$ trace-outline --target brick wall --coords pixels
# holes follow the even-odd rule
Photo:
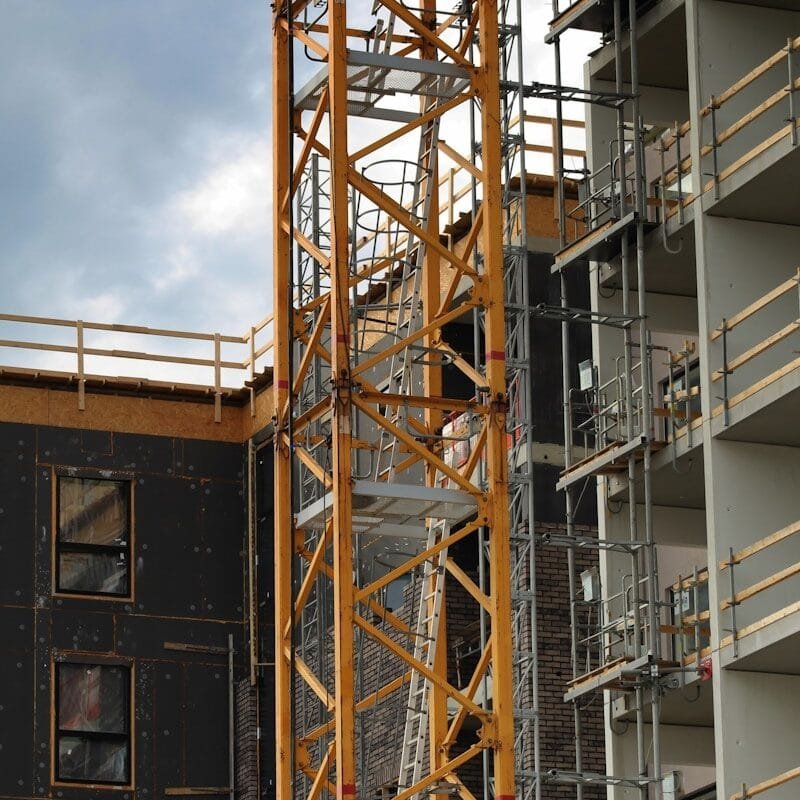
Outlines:
[[[573,713],[572,705],[562,701],[566,685],[572,676],[570,657],[570,618],[567,555],[566,548],[552,545],[537,547],[537,623],[539,639],[539,671],[542,769],[558,769],[574,771],[575,757]],[[582,699],[582,746],[584,770],[605,774],[603,699],[600,693]],[[576,551],[576,584],[580,586],[579,573],[597,563],[597,550]],[[575,797],[575,787],[548,785],[543,788],[542,800],[552,800]],[[584,797],[588,800],[605,798],[605,790],[598,787],[584,787]],[[543,523],[537,527],[537,534],[552,531],[564,532],[564,525]],[[576,526],[576,533],[596,536],[596,530],[588,526]]]
[[[570,627],[567,554],[563,546],[536,546],[540,713],[541,769],[574,770],[575,760],[573,713],[571,705],[563,702],[565,688],[572,675],[570,660]],[[408,693],[405,687],[361,716],[368,773],[363,776],[363,797],[379,797],[381,787],[396,780],[399,762]],[[446,587],[448,631],[448,678],[455,685],[463,687],[469,679],[478,657],[476,652],[470,653],[464,642],[478,637],[478,617],[476,603],[456,581],[448,576]],[[585,698],[582,714],[583,765],[585,770],[605,773],[602,695]],[[403,665],[370,639],[366,639],[363,648],[362,693],[403,673]],[[482,761],[479,756],[459,770],[459,776],[476,796],[482,797]],[[406,588],[403,606],[394,612],[411,625],[415,624],[419,594],[419,585]],[[575,797],[575,786],[545,785],[542,794],[543,800],[558,800]],[[597,564],[597,550],[584,550],[576,553],[576,583],[580,585],[579,572]],[[465,730],[449,754],[456,755],[476,740],[477,731]],[[588,800],[604,798],[604,791],[598,787],[586,787],[583,795]],[[537,533],[552,531],[564,532],[564,525],[552,523],[537,525]],[[597,530],[589,526],[576,526],[576,533],[594,535]],[[406,641],[403,636],[392,632],[392,638],[399,642]],[[384,624],[381,629],[390,634],[392,627]],[[477,582],[477,573],[466,571]],[[427,770],[427,752],[423,766]]]

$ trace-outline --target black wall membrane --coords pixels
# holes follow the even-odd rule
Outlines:
[[[228,635],[234,640],[234,682],[250,682],[246,629],[246,447],[238,444],[0,423],[0,632],[0,797],[161,799],[169,787],[228,787]],[[133,685],[131,752],[134,789],[53,784],[54,662],[77,662],[87,665],[111,663],[129,666]],[[55,595],[53,589],[53,553],[55,484],[59,474],[133,481],[132,526],[129,569],[133,585],[133,600]],[[272,635],[271,479],[272,451],[266,448],[269,477],[263,474],[259,494],[269,502],[259,515],[262,639],[270,645],[263,658],[271,661]],[[272,760],[271,674],[262,676],[262,748]],[[262,778],[272,785],[270,769],[262,769]]]

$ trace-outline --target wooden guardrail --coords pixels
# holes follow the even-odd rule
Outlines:
[[[773,303],[790,292],[798,292],[799,314],[800,315],[800,267],[795,274],[772,289],[730,317],[723,319],[720,325],[710,335],[711,342],[722,339],[722,367],[714,371],[711,376],[712,382],[723,381],[723,410],[726,415],[728,407],[739,400],[729,398],[728,377],[744,366],[800,330],[800,316],[794,318],[781,328],[732,357],[728,347],[728,334],[748,319],[770,307]],[[789,364],[782,367],[762,379],[738,398],[743,399],[786,372]],[[800,358],[793,362],[800,367]]]
[[[732,635],[725,638],[721,643],[724,646],[735,643],[742,638],[757,631],[799,609],[800,603],[796,602],[740,629],[736,625],[736,608],[749,599],[800,573],[800,562],[790,565],[763,579],[759,580],[740,590],[735,588],[734,571],[736,566],[799,533],[800,533],[800,521],[795,521],[767,536],[735,552],[731,549],[728,559],[722,560],[718,564],[720,572],[729,571],[730,595],[720,602],[720,611],[730,610],[732,617]]]
[[[795,94],[800,88],[800,79],[795,76],[792,54],[800,48],[800,37],[788,38],[786,46],[772,55],[718,95],[711,97],[710,102],[699,111],[701,120],[711,118],[711,141],[701,146],[700,153],[702,157],[711,156],[713,164],[712,179],[703,187],[705,192],[711,189],[718,193],[720,182],[732,175],[774,144],[788,136],[796,144],[799,121],[796,112]],[[717,153],[724,144],[734,139],[736,135],[782,102],[788,103],[787,124],[765,137],[756,145],[724,168],[720,169]],[[717,130],[717,113],[729,102],[747,88],[781,64],[786,59],[788,80],[786,84],[765,97],[761,102],[721,131]]]
[[[800,767],[792,769],[752,786],[742,785],[741,791],[730,796],[729,800],[748,800],[787,783],[797,778],[800,778]]]
[[[176,390],[197,390],[213,395],[215,402],[215,420],[221,421],[221,398],[238,391],[254,381],[257,371],[272,347],[272,339],[258,343],[272,323],[272,314],[267,315],[242,335],[234,335],[152,327],[115,323],[108,323],[14,314],[0,314],[0,322],[33,327],[35,332],[32,338],[0,338],[0,348],[37,352],[61,353],[75,356],[74,369],[68,371],[25,368],[25,372],[51,377],[67,377],[77,381],[79,409],[85,409],[85,388],[87,380],[99,380],[108,385],[130,384],[131,380]],[[135,335],[174,342],[176,346],[172,352],[156,352],[105,346],[93,346],[86,341],[90,332]],[[211,380],[204,382],[183,382],[165,381],[154,378],[152,366],[165,364],[209,369]],[[119,359],[144,365],[132,375],[121,376],[112,374],[110,369],[92,373],[86,369],[86,359],[93,357],[103,359]],[[211,351],[207,357],[186,355],[186,347],[195,342],[207,342]],[[222,370],[234,370],[240,380],[236,387],[223,386]],[[235,345],[242,352],[241,359],[222,358],[223,345]],[[66,329],[71,331],[71,343],[56,341],[51,329]],[[18,367],[0,366],[0,371],[20,371]],[[43,341],[35,341],[41,328]],[[251,385],[251,406],[254,400],[254,390]]]

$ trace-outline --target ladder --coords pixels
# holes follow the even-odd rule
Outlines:
[[[422,322],[421,292],[422,270],[427,246],[410,231],[405,245],[406,254],[398,288],[399,294],[394,334],[399,340],[409,336]],[[417,163],[419,167],[415,179],[409,212],[418,224],[424,226],[428,221],[434,192],[438,191],[434,178],[436,167],[440,117],[435,117],[423,126],[420,137]],[[393,354],[390,360],[387,393],[413,394],[412,371],[413,367],[412,346]],[[382,434],[375,469],[375,480],[392,480],[399,453],[399,444],[396,438],[384,430]],[[390,272],[386,286],[386,323],[388,331],[391,322],[390,313],[393,278]],[[402,425],[407,409],[387,407],[387,415],[394,424]],[[435,93],[425,102],[424,113],[431,111],[442,101]]]
[[[447,548],[443,548],[433,559],[423,562],[423,574],[417,619],[414,635],[413,657],[424,664],[430,671],[434,668],[445,581],[445,564],[447,557]],[[418,671],[412,668],[400,762],[398,785],[398,792],[404,791],[420,780],[425,746],[427,740],[428,704],[428,680]],[[430,522],[428,527],[427,550],[447,537],[450,532],[449,520],[437,519]]]

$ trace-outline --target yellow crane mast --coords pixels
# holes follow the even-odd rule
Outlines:
[[[273,30],[275,535],[275,649],[278,799],[332,795],[345,800],[361,794],[371,768],[368,725],[359,720],[366,711],[398,700],[406,715],[396,734],[400,761],[396,798],[451,794],[473,799],[461,776],[462,767],[489,752],[495,798],[511,800],[515,794],[506,372],[498,3],[476,0],[446,11],[433,0],[420,0],[415,9],[397,0],[376,0],[370,26],[362,3],[293,1],[274,4]],[[448,678],[443,572],[460,583],[487,618],[485,646],[466,685],[459,688]],[[468,176],[475,197],[459,247],[441,231],[440,191],[443,154]],[[387,589],[414,571],[423,576],[419,618],[408,621],[387,607]],[[485,541],[490,569],[481,586],[446,555],[449,546],[469,539]],[[446,456],[445,415],[469,417],[471,451],[460,466]],[[467,318],[481,330],[474,365],[447,343],[445,326]],[[471,398],[444,397],[443,365],[458,369],[475,388]],[[317,625],[316,656],[303,650],[308,620],[322,613],[329,623]],[[313,165],[312,226],[298,209]],[[364,554],[380,552],[384,569],[367,570]],[[320,713],[303,711],[296,702],[299,695],[311,697]],[[466,139],[470,109],[479,146]],[[476,731],[466,745],[458,736],[467,729]],[[371,664],[387,666],[362,677]],[[415,158],[400,157],[412,143]]]

